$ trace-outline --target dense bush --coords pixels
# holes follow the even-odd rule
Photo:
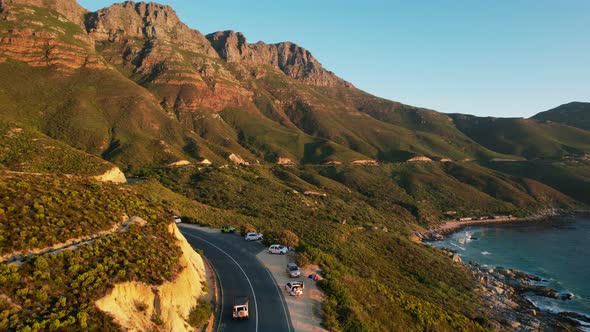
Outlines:
[[[15,251],[30,250],[36,248],[42,248],[110,229],[115,225],[123,221],[124,216],[131,216],[135,214],[145,214],[146,204],[133,193],[123,190],[118,186],[112,184],[100,183],[90,180],[50,176],[21,175],[7,175],[0,177],[0,221],[3,226],[0,230],[0,254],[6,254]]]
[[[196,306],[192,308],[189,314],[189,323],[192,327],[199,328],[203,326],[211,316],[212,309],[210,304],[201,302],[196,305]]]
[[[45,227],[44,232],[50,234],[56,229],[72,227],[75,231],[75,222],[62,227],[29,217],[32,212],[22,207],[31,207],[38,214],[42,214],[58,219],[65,215],[79,213],[79,221],[89,221],[82,226],[87,234],[103,229],[101,222],[106,222],[110,212],[113,218],[121,213],[139,216],[149,222],[144,226],[133,224],[125,231],[102,236],[73,250],[65,250],[57,253],[34,256],[17,266],[0,263],[0,330],[44,331],[49,330],[117,330],[118,328],[108,316],[96,309],[94,302],[108,293],[116,282],[137,281],[158,285],[167,280],[172,280],[180,269],[179,263],[180,249],[176,244],[176,238],[168,232],[169,216],[160,206],[147,202],[139,193],[103,184],[100,189],[93,189],[86,180],[66,179],[51,176],[25,177],[17,179],[2,177],[3,188],[26,188],[26,194],[19,198],[9,190],[2,193],[11,196],[18,209],[11,209],[11,215],[22,229],[34,229],[31,227]],[[15,227],[10,225],[3,218],[2,225],[6,227]],[[24,239],[31,239],[29,233],[22,233]],[[105,204],[104,211],[99,211],[99,204]],[[61,210],[54,206],[53,202],[59,202]],[[37,234],[38,239],[44,239],[45,234]]]

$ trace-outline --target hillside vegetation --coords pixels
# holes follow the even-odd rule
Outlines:
[[[553,109],[539,113],[532,117],[532,119],[548,122],[549,121],[564,124],[586,130],[590,130],[590,103],[580,102],[573,102],[567,104],[561,105]]]
[[[505,118],[483,118],[465,115],[451,115],[457,127],[468,136],[480,144],[491,150],[510,155],[516,155],[531,159],[561,158],[565,156],[577,156],[590,153],[590,132],[580,129],[556,123],[547,123],[529,119]]]
[[[50,138],[32,129],[2,121],[0,121],[0,169],[5,169],[20,172],[45,173],[73,174],[87,176],[94,176],[102,174],[116,166],[105,160],[73,148],[65,143]]]
[[[498,214],[528,215],[551,208],[571,210],[588,207],[590,132],[584,129],[585,109],[545,119],[503,119],[444,114],[378,98],[364,92],[327,70],[305,49],[291,42],[249,44],[243,34],[225,30],[205,36],[182,23],[172,8],[155,3],[122,2],[96,12],[86,12],[73,0],[0,0],[0,249],[1,254],[20,253],[13,261],[0,264],[0,330],[115,330],[122,328],[93,304],[121,282],[136,281],[155,286],[174,279],[180,271],[180,250],[168,230],[171,214],[182,215],[184,221],[213,226],[229,225],[263,232],[269,240],[288,229],[300,237],[299,262],[320,264],[325,278],[320,284],[326,294],[322,312],[326,328],[336,331],[478,331],[506,325],[504,317],[495,317],[479,298],[476,281],[464,266],[453,262],[439,250],[409,240],[412,234],[456,217]],[[26,253],[114,228],[126,217],[137,216],[145,220],[72,247],[38,255]],[[116,165],[129,175],[149,178],[147,182],[130,185],[103,184],[83,176],[98,175]],[[206,158],[213,163],[198,163]]]
[[[130,281],[140,281],[154,286],[173,279],[180,269],[178,262],[180,251],[173,236],[169,232],[170,216],[161,207],[142,198],[140,193],[110,184],[99,184],[86,180],[51,175],[14,177],[1,175],[3,204],[6,211],[0,217],[3,232],[2,253],[13,249],[35,247],[103,229],[120,218],[122,213],[132,216],[139,216],[147,221],[146,225],[133,224],[125,231],[103,236],[73,250],[58,251],[34,256],[17,265],[0,263],[0,330],[42,331],[49,330],[114,330],[119,329],[111,318],[98,310],[93,302],[107,294],[115,283]]]
[[[572,208],[578,205],[575,201],[551,188],[534,181],[522,181],[471,163],[407,163],[376,166],[342,166],[308,167],[258,166],[203,170],[191,167],[146,169],[139,174],[153,180],[139,185],[167,204],[181,209],[187,221],[217,227],[229,223],[237,227],[253,227],[270,237],[285,229],[295,232],[305,242],[298,248],[302,261],[319,263],[327,279],[323,286],[329,296],[324,306],[325,323],[330,328],[348,330],[381,330],[396,331],[408,326],[417,326],[421,329],[449,328],[471,330],[485,327],[498,317],[486,317],[473,292],[474,283],[462,267],[453,263],[436,250],[409,241],[409,230],[441,220],[445,211],[455,209],[459,216],[483,215],[497,213],[524,215],[549,207]],[[209,209],[194,209],[202,203],[207,204]],[[174,191],[163,189],[156,180]],[[199,202],[190,204],[190,198]]]

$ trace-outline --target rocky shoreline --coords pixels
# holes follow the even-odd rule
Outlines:
[[[489,266],[471,261],[464,264],[477,282],[477,292],[485,307],[490,309],[490,317],[491,330],[554,331],[590,331],[590,317],[576,312],[552,312],[541,309],[528,297],[532,295],[550,298],[556,300],[568,301],[574,298],[574,294],[559,291],[547,286],[542,278],[531,274],[513,269]],[[513,218],[509,220],[476,220],[461,222],[454,222],[449,226],[430,229],[422,234],[416,232],[415,237],[419,238],[422,243],[432,241],[444,240],[445,236],[467,227],[494,224],[516,225],[528,222],[543,222],[551,218],[580,217],[590,217],[590,211],[585,210],[571,211],[554,211],[525,218]],[[461,258],[454,249],[441,248],[444,254],[457,263],[463,263]]]
[[[520,218],[514,217],[508,217],[489,219],[479,219],[463,221],[457,220],[453,220],[447,221],[438,226],[429,228],[423,232],[414,231],[413,238],[420,242],[429,241],[439,241],[444,240],[445,236],[459,231],[465,228],[473,226],[494,225],[519,225],[525,223],[543,222],[551,218],[584,217],[590,217],[590,210],[567,210],[547,209],[549,210],[542,211],[534,215]]]
[[[563,293],[542,284],[543,280],[537,276],[516,270],[499,267],[492,267],[472,262],[466,265],[470,270],[473,276],[478,282],[478,290],[481,299],[487,307],[489,307],[498,326],[493,327],[497,330],[508,328],[513,330],[536,331],[556,330],[567,331],[579,331],[590,328],[590,317],[578,313],[570,312],[555,313],[540,309],[525,296],[529,294],[533,294],[566,301],[572,299],[575,295],[568,293]]]

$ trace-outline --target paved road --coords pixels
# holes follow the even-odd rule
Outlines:
[[[282,295],[270,273],[255,256],[266,248],[259,243],[246,241],[237,234],[210,233],[202,231],[179,224],[179,228],[191,245],[195,248],[203,250],[204,254],[211,263],[218,275],[222,292],[221,315],[219,331],[288,332],[294,331],[288,313],[287,306]],[[250,320],[241,321],[232,319],[233,297],[247,295],[250,299]]]

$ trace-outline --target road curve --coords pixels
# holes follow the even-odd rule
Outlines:
[[[268,332],[294,332],[290,319],[286,303],[280,290],[269,272],[257,258],[256,255],[266,248],[259,243],[246,241],[237,234],[212,233],[199,230],[188,225],[178,224],[180,230],[193,248],[201,249],[217,273],[221,292],[221,310],[219,327],[218,331],[228,332],[235,331]],[[233,297],[247,294],[250,299],[250,320],[241,321],[232,319]]]

